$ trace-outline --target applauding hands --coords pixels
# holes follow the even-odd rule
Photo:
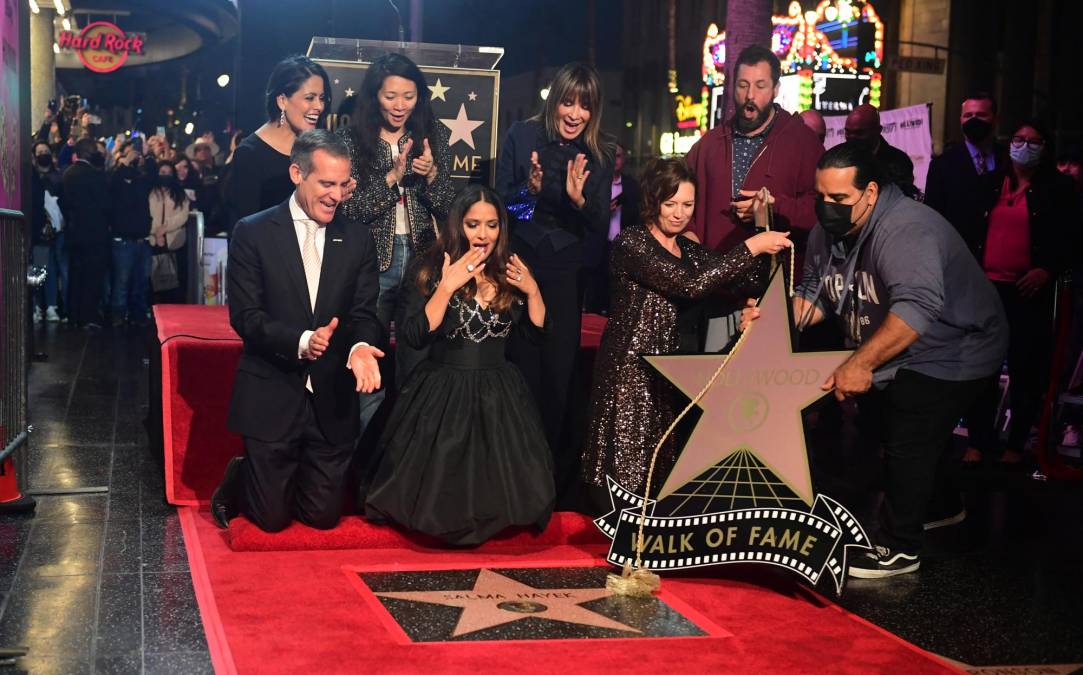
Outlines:
[[[578,153],[574,160],[568,160],[565,184],[565,190],[569,198],[578,208],[582,208],[586,202],[583,192],[586,181],[591,172],[587,168],[587,159],[584,153]],[[538,152],[531,152],[531,166],[527,181],[527,187],[529,192],[534,195],[540,193],[542,187],[543,171],[539,161]]]

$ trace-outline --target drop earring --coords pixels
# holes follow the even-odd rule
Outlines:
[[[281,127],[285,125],[287,120],[286,121],[286,117],[284,109],[280,111],[280,117],[278,121],[278,126]]]

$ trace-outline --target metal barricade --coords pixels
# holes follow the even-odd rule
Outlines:
[[[25,496],[24,488],[26,477],[26,443],[29,431],[27,416],[27,383],[29,332],[27,262],[27,229],[25,218],[21,213],[0,209],[0,511],[33,507],[33,500]]]

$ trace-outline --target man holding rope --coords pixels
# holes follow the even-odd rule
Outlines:
[[[862,403],[880,407],[886,467],[885,497],[880,515],[880,529],[875,550],[850,562],[849,576],[881,579],[918,570],[923,529],[961,522],[966,513],[945,479],[949,443],[953,427],[980,391],[998,376],[1007,349],[1008,329],[997,293],[954,228],[935,211],[908,198],[890,183],[881,183],[875,157],[855,144],[845,143],[828,150],[818,162],[816,176],[818,225],[811,232],[802,280],[792,304],[799,331],[831,316],[839,323],[854,354],[822,384],[840,400],[862,394]],[[753,300],[742,314],[742,330],[760,315]],[[935,514],[934,522],[927,522],[926,513]]]

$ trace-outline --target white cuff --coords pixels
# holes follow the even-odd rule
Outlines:
[[[311,337],[314,333],[314,331],[306,330],[301,335],[298,346],[298,358],[301,359],[305,358],[305,355],[308,350]]]
[[[347,358],[346,367],[349,371],[350,367],[350,362],[353,354],[355,350],[361,347],[369,347],[370,345],[365,342],[358,342],[352,346]]]

